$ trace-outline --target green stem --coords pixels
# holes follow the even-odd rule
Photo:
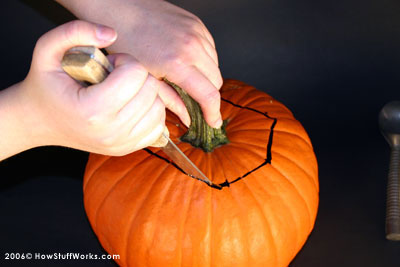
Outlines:
[[[189,113],[191,119],[191,123],[188,130],[180,139],[180,140],[191,144],[192,146],[197,147],[202,149],[206,152],[211,152],[215,148],[224,144],[229,143],[226,133],[225,126],[226,128],[227,121],[224,121],[222,127],[218,128],[213,128],[207,124],[204,118],[199,104],[192,98],[182,89],[177,85],[171,82],[164,78],[165,82],[175,89],[182,99]]]

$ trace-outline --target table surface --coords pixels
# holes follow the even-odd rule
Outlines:
[[[400,242],[385,241],[384,227],[386,184],[390,149],[379,132],[377,121],[379,111],[387,102],[400,99],[399,83],[400,47],[400,2],[395,0],[375,1],[370,0],[324,1],[273,1],[251,0],[189,1],[177,0],[173,2],[194,13],[202,19],[215,38],[223,76],[244,81],[268,93],[288,106],[310,135],[319,163],[320,189],[320,205],[315,227],[306,244],[290,266],[400,266]],[[87,158],[87,153],[64,148],[46,147],[27,151],[0,163],[0,209],[2,213],[0,223],[0,261],[4,260],[4,253],[21,252],[34,252],[49,253],[58,252],[103,253],[101,248],[87,221],[82,202],[82,176]],[[7,0],[2,3],[1,29],[0,27],[2,59],[0,81],[0,88],[5,88],[23,79],[28,71],[33,48],[38,37],[57,25],[71,19],[71,15],[51,1],[17,1]],[[17,265],[30,264],[64,266],[72,264],[68,261],[46,262],[6,262]],[[113,261],[101,261],[97,266],[114,266]],[[88,264],[83,261],[73,265]]]

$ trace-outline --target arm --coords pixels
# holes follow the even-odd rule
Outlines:
[[[117,30],[120,38],[109,48],[109,52],[122,52],[131,54],[141,62],[152,75],[159,79],[164,77],[185,89],[201,106],[206,120],[211,126],[218,127],[222,124],[220,112],[220,98],[219,89],[222,84],[222,79],[218,65],[218,59],[213,38],[199,18],[188,12],[163,0],[56,0],[79,18],[110,26]],[[172,90],[161,90],[160,96],[167,107],[181,117],[188,117],[185,109],[175,107],[179,101]]]

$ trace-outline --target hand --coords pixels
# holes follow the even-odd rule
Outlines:
[[[218,59],[213,38],[199,18],[184,10],[165,1],[159,0],[105,0],[93,2],[89,0],[57,0],[80,18],[112,26],[117,30],[120,38],[108,49],[112,52],[125,52],[133,55],[156,77],[160,79],[164,77],[180,86],[192,96],[201,106],[206,120],[212,127],[219,127],[222,123],[220,112],[220,98],[219,89],[222,84],[222,79],[218,65]],[[174,107],[179,102],[177,95],[171,90],[160,90],[160,95],[166,106],[182,118],[187,118],[186,110],[178,109]]]
[[[116,38],[116,32],[110,28],[82,21],[75,21],[63,25],[43,35],[38,41],[34,51],[31,68],[27,77],[21,84],[21,96],[29,109],[28,113],[34,113],[39,130],[40,128],[41,145],[60,145],[97,153],[112,155],[123,155],[147,146],[155,142],[162,133],[165,126],[165,107],[158,95],[160,88],[168,86],[148,73],[145,68],[132,57],[126,54],[116,54],[110,58],[116,68],[102,83],[87,87],[83,87],[69,77],[61,68],[61,61],[64,54],[69,48],[80,45],[93,45],[101,48],[110,45]]]

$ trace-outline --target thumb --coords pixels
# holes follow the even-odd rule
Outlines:
[[[111,45],[117,39],[117,33],[111,28],[106,26],[79,20],[75,20],[59,26],[43,35],[37,42],[33,55],[33,62],[40,62],[41,68],[43,70],[53,70],[61,67],[61,61],[66,51],[75,46],[95,46],[101,48]]]

